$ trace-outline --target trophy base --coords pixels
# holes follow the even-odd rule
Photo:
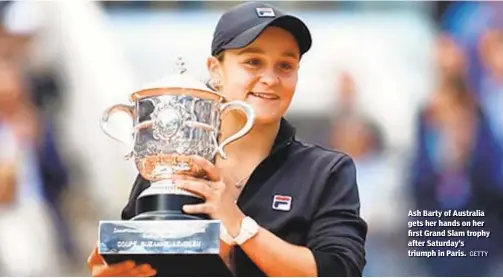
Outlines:
[[[208,276],[229,277],[234,276],[219,255],[220,243],[219,237],[220,229],[220,222],[216,220],[195,220],[191,221],[181,220],[168,220],[150,221],[99,221],[99,243],[98,251],[108,264],[118,263],[128,260],[132,260],[139,264],[150,264],[157,272],[156,276],[169,277],[178,276],[189,277],[203,277]]]
[[[153,194],[139,197],[136,201],[136,216],[131,219],[134,220],[210,220],[209,216],[204,214],[186,214],[182,209],[183,205],[199,204],[204,202],[203,199],[193,196],[177,194]]]
[[[232,277],[234,276],[222,260],[219,255],[186,255],[182,254],[166,255],[116,255],[104,254],[103,257],[108,264],[117,263],[128,260],[135,261],[137,265],[145,263],[151,265],[157,272],[154,277]]]

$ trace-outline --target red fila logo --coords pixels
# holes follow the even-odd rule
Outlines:
[[[276,210],[286,211],[290,211],[291,207],[292,198],[291,196],[275,195],[274,196],[272,206],[273,209]]]

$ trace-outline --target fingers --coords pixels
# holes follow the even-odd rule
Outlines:
[[[143,277],[149,276],[153,276],[157,273],[156,272],[151,266],[147,264],[142,264],[144,265],[140,265],[125,273],[121,274],[122,277],[130,276]]]
[[[104,265],[98,266],[93,269],[92,276],[95,277],[139,277],[153,276],[157,273],[151,266],[147,264],[137,265],[132,261],[127,261],[119,263],[108,266]]]
[[[199,195],[205,199],[208,199],[214,191],[209,185],[206,181],[200,180],[187,180],[183,179],[185,180],[176,180],[174,181],[175,185],[181,189],[183,189],[195,194]]]
[[[90,269],[93,277],[104,277],[117,276],[121,277],[134,276],[140,277],[153,276],[157,273],[149,264],[138,265],[133,261],[126,261],[119,263],[111,265],[107,265],[104,259],[98,252],[97,246],[95,247],[92,252],[88,258],[87,262]]]
[[[194,155],[190,156],[190,157],[194,163],[198,164],[206,173],[208,176],[209,180],[213,181],[217,181],[221,180],[220,173],[217,167],[209,161],[204,158],[200,156]]]
[[[91,271],[93,267],[99,265],[105,265],[105,262],[103,258],[98,252],[98,248],[96,247],[95,247],[90,255],[87,260],[88,266]]]
[[[127,261],[115,264],[109,266],[104,264],[103,265],[99,265],[92,268],[92,276],[96,277],[113,276],[119,276],[123,273],[132,270],[136,266],[134,262],[132,261]]]
[[[196,178],[193,176],[181,174],[174,174],[170,177],[173,181],[180,180],[191,180],[195,181],[196,180],[201,180],[197,178]]]
[[[190,181],[201,182],[207,184],[210,188],[217,189],[221,187],[223,185],[220,183],[220,179],[218,182],[213,182],[207,179],[201,178],[197,178],[192,176],[179,174],[175,174],[170,177],[172,180],[172,181],[176,183],[182,181]]]
[[[192,214],[206,214],[211,215],[214,211],[214,209],[210,204],[204,203],[200,204],[188,205],[184,205],[182,208],[185,213]]]

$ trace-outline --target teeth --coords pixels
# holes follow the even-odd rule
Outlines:
[[[270,99],[276,99],[276,96],[274,95],[269,94],[255,93],[251,93],[254,95],[261,98]]]

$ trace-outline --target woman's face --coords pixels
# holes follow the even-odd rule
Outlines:
[[[210,57],[208,61],[208,68],[213,80],[219,80],[221,86],[220,91],[228,101],[241,100],[252,106],[256,114],[256,123],[261,124],[273,123],[279,121],[289,107],[297,84],[300,54],[298,46],[292,34],[285,30],[277,27],[269,27],[252,43],[245,48],[239,49],[225,50],[223,60],[219,61],[214,57]]]

